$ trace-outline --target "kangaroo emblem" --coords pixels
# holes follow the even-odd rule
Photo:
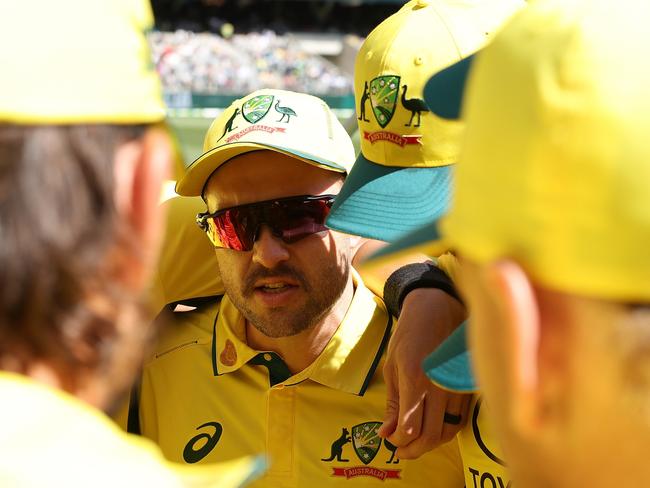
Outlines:
[[[367,100],[370,98],[368,87],[368,82],[365,82],[364,91],[360,103],[360,110],[359,108],[360,114],[358,120],[362,120],[366,122],[370,122],[369,121],[366,117],[366,112],[365,108]]]
[[[349,462],[349,459],[342,459],[344,445],[351,442],[351,437],[350,437],[348,429],[344,428],[343,427],[341,436],[332,443],[331,448],[331,454],[329,458],[325,459],[321,459],[321,461],[329,462],[335,459],[339,462]]]
[[[233,127],[234,120],[240,112],[239,108],[236,108],[233,114],[227,122],[226,122],[223,133],[219,139],[218,140],[218,141],[222,138],[228,133],[237,128],[238,127]]]
[[[391,452],[391,456],[389,460],[385,462],[387,463],[385,464],[392,464],[390,463],[398,464],[400,459],[394,460],[397,447],[388,441],[388,440],[384,439],[383,442],[385,447]]]

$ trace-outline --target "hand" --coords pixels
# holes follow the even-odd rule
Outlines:
[[[421,365],[424,358],[434,350],[465,318],[465,310],[460,302],[438,289],[417,289],[410,292],[404,300],[397,326],[389,343],[386,360],[383,369],[387,390],[386,414],[379,435],[398,447],[396,454],[401,459],[413,459],[452,439],[463,426],[467,419],[471,395],[450,393],[435,386],[425,375]],[[461,423],[455,424],[443,422],[445,413],[461,417]]]

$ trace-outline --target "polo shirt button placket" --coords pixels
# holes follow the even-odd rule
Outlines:
[[[293,473],[294,441],[295,411],[295,388],[285,388],[284,384],[279,383],[268,390],[267,427],[267,449],[271,462],[268,475],[275,476],[291,477]]]

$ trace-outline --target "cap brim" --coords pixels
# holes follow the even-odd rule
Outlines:
[[[433,113],[442,118],[449,119],[459,119],[467,79],[475,54],[465,58],[438,72],[431,77],[426,84],[423,91],[425,102]]]
[[[467,393],[478,391],[472,370],[470,353],[467,348],[466,336],[467,321],[462,324],[432,353],[423,361],[423,368],[427,376],[437,385],[446,390]]]
[[[389,167],[373,163],[360,154],[335,201],[326,223],[329,228],[351,234],[391,242],[426,223],[436,219],[446,212],[449,204],[452,166],[444,166],[435,168]]]
[[[362,261],[360,268],[365,272],[390,263],[399,261],[406,256],[416,254],[422,254],[434,258],[439,256],[450,250],[448,244],[441,236],[439,229],[439,225],[440,219],[426,224],[412,232],[408,233],[389,245],[372,254]]]
[[[297,151],[274,145],[249,142],[234,142],[229,144],[225,144],[206,152],[197,158],[187,169],[183,177],[176,183],[176,193],[183,196],[201,196],[204,187],[211,174],[222,165],[234,157],[250,152],[261,150],[268,150],[281,153],[301,160],[309,164],[332,171],[344,173],[347,169],[331,161],[328,161],[310,154]]]

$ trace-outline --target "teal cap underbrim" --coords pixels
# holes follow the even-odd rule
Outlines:
[[[446,213],[449,206],[452,165],[433,168],[391,167],[373,163],[360,154],[357,159],[331,209],[326,225],[335,230],[368,238],[391,242]]]
[[[449,119],[459,119],[460,117],[464,91],[471,66],[475,55],[471,55],[436,73],[426,82],[423,92],[425,101],[431,112],[442,118]]]
[[[474,392],[478,390],[472,370],[470,353],[467,348],[466,337],[467,320],[465,321],[432,353],[423,360],[423,368],[427,376],[436,384],[442,388],[447,390],[466,393]]]
[[[371,263],[377,260],[383,260],[405,252],[412,253],[420,253],[429,255],[429,257],[434,258],[438,256],[447,250],[443,247],[438,252],[430,253],[428,248],[435,247],[433,244],[442,240],[439,228],[439,219],[426,224],[412,232],[406,234],[401,237],[392,243],[380,249],[363,260],[364,263]]]

